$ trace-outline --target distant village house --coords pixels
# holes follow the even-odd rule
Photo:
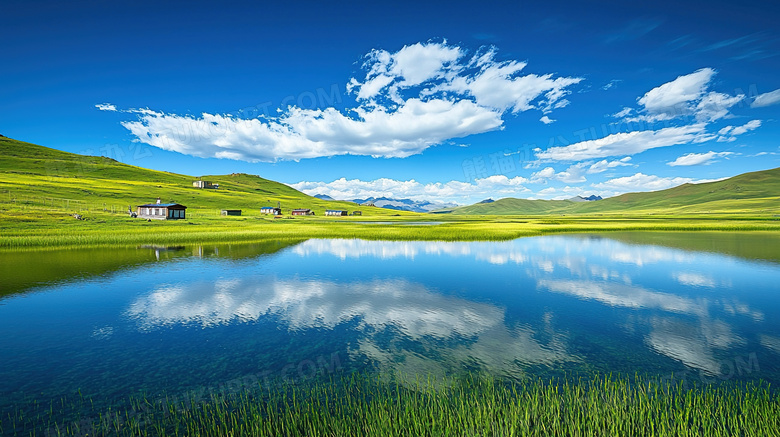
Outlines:
[[[348,211],[344,210],[326,210],[325,213],[326,216],[346,216],[348,215]]]
[[[316,215],[309,209],[295,209],[291,211],[292,216],[293,215],[297,215],[301,216],[308,215]]]
[[[241,216],[242,212],[242,210],[239,210],[232,209],[228,210],[221,210],[221,215],[224,216]]]
[[[263,214],[281,215],[283,213],[282,212],[281,208],[277,207],[263,207],[260,209],[260,213]]]
[[[187,207],[176,203],[161,203],[160,199],[158,198],[156,203],[152,204],[139,205],[137,208],[137,217],[147,219],[165,220],[178,219],[186,219],[185,212]]]
[[[209,181],[197,180],[198,181],[193,181],[193,187],[197,188],[206,189],[217,189],[219,188],[219,184],[213,184]]]

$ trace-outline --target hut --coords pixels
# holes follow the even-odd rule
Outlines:
[[[260,213],[263,214],[281,215],[282,211],[280,207],[274,207],[266,206],[268,207],[263,207],[260,209]]]
[[[137,217],[147,219],[165,220],[176,219],[184,219],[186,218],[185,214],[186,206],[175,203],[162,203],[158,197],[157,202],[153,204],[137,205]]]
[[[362,211],[358,210],[353,211],[350,215],[355,216],[362,216]]]
[[[291,212],[292,215],[297,215],[301,216],[308,215],[314,215],[314,213],[309,209],[293,209]]]
[[[224,216],[241,216],[242,210],[239,210],[231,209],[229,210],[221,210],[221,215]]]
[[[346,216],[348,215],[348,211],[344,210],[326,210],[325,213],[326,216]]]
[[[198,181],[193,181],[193,187],[203,189],[217,189],[219,188],[219,184],[213,184],[209,181],[197,180]]]

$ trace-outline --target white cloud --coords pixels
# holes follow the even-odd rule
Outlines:
[[[715,158],[722,157],[726,157],[735,153],[733,152],[716,152],[710,151],[705,153],[690,153],[679,157],[674,161],[667,163],[670,166],[684,166],[707,165],[711,164]]]
[[[773,105],[780,103],[780,89],[778,89],[773,91],[756,96],[754,100],[750,106],[754,108],[759,107],[763,107]]]
[[[700,143],[716,139],[720,141],[735,141],[735,133],[725,137],[723,132],[720,136],[707,132],[707,126],[714,121],[731,117],[729,109],[746,98],[742,94],[734,96],[708,90],[709,85],[716,72],[713,68],[703,68],[690,74],[680,76],[673,80],[652,89],[637,99],[638,109],[626,107],[613,115],[629,125],[638,122],[643,127],[645,123],[666,122],[666,127],[656,130],[642,127],[638,130],[614,133],[598,139],[583,141],[566,146],[551,147],[543,151],[539,149],[535,150],[537,159],[559,161],[580,161],[605,157],[634,155],[650,149],[692,143]],[[605,160],[591,166],[587,173],[598,173],[615,166],[630,165],[621,160],[610,163]],[[759,120],[757,125],[752,122],[745,126],[749,130],[761,125]],[[737,132],[744,133],[741,128]]]
[[[382,178],[370,181],[365,181],[357,179],[349,180],[342,178],[329,182],[322,182],[304,181],[287,185],[310,195],[325,194],[335,199],[345,200],[372,197],[406,198],[414,200],[424,200],[468,204],[489,197],[515,197],[521,194],[531,192],[523,185],[529,181],[522,177],[509,178],[503,175],[495,175],[482,179],[478,179],[471,183],[457,181],[441,182],[424,184],[414,180],[402,181],[386,178]]]
[[[94,106],[102,111],[109,111],[116,112],[117,110],[116,106],[112,104],[106,103],[102,104],[98,104]]]
[[[649,149],[704,141],[710,138],[705,133],[705,124],[698,123],[692,125],[665,128],[655,131],[637,131],[612,134],[596,140],[588,140],[566,146],[552,147],[544,151],[536,150],[536,156],[540,159],[548,159],[558,161],[577,161],[615,156],[633,155]]]
[[[544,123],[545,124],[550,124],[556,121],[556,120],[551,119],[546,115],[545,115],[540,118],[540,121]]]
[[[497,51],[493,49],[485,53],[475,55],[469,65],[477,67],[478,71],[472,74],[459,74],[448,81],[432,88],[430,92],[449,91],[474,97],[479,105],[493,108],[503,112],[510,109],[515,113],[533,109],[539,109],[546,113],[565,106],[570,102],[562,98],[569,93],[567,88],[582,81],[582,78],[568,77],[553,78],[552,74],[538,75],[534,74],[520,75],[520,71],[526,67],[527,63],[515,61],[498,62],[493,59]]]
[[[611,168],[615,168],[621,166],[632,166],[629,162],[632,158],[630,157],[625,157],[618,160],[609,161],[607,160],[602,160],[595,163],[591,165],[587,171],[588,174],[592,174],[601,173]]]
[[[456,46],[448,46],[444,43],[417,43],[409,46],[405,46],[396,53],[391,53],[385,50],[374,50],[367,55],[364,67],[368,72],[365,79],[362,83],[353,78],[348,86],[348,92],[357,88],[357,95],[360,100],[375,98],[386,87],[395,81],[395,88],[405,88],[418,85],[429,80],[440,78],[457,71],[462,68],[455,62],[466,53]]]
[[[703,96],[710,81],[716,72],[710,68],[703,68],[691,74],[680,76],[673,80],[650,90],[645,95],[638,99],[638,103],[650,114],[661,114],[678,113],[690,109],[690,103],[701,99]]]
[[[548,179],[552,178],[555,174],[555,171],[553,167],[547,167],[539,171],[532,173],[530,180],[531,183],[544,183]]]
[[[292,108],[276,120],[245,119],[204,113],[199,118],[162,113],[144,114],[136,121],[122,123],[139,141],[162,149],[205,158],[211,157],[232,159],[253,162],[262,161],[271,162],[281,159],[294,160],[347,154],[380,157],[405,157],[419,153],[446,140],[493,130],[502,125],[501,114],[475,104],[468,100],[452,101],[437,99],[426,100],[410,99],[395,111],[357,109],[355,118],[346,116],[335,109],[315,110]]]
[[[649,122],[668,121],[683,117],[693,117],[699,123],[707,123],[731,116],[728,109],[745,99],[743,94],[732,96],[722,93],[707,91],[712,78],[717,72],[710,68],[703,68],[691,74],[680,76],[674,80],[654,88],[641,97],[637,99],[640,108],[637,116],[625,118],[625,122]],[[631,108],[625,108],[613,116],[620,118],[626,117],[632,112]]]
[[[551,167],[547,167],[539,171],[532,174],[529,183],[546,183],[547,180],[555,180],[566,183],[581,183],[586,181],[583,169],[588,164],[580,163],[569,167],[565,171],[557,172]],[[545,189],[536,194],[546,194]]]
[[[721,135],[717,138],[717,142],[732,142],[736,140],[736,136],[741,135],[749,131],[756,129],[762,125],[762,120],[752,120],[747,123],[741,126],[727,126],[719,130],[717,134]]]
[[[571,166],[564,171],[560,172],[556,175],[556,180],[565,183],[581,183],[587,181],[583,173],[583,165],[578,164]]]
[[[139,120],[121,122],[139,141],[163,149],[199,157],[271,162],[343,155],[402,158],[421,153],[428,148],[449,140],[499,129],[503,126],[503,115],[510,110],[514,113],[534,109],[547,113],[569,103],[563,97],[569,93],[568,87],[580,82],[581,78],[554,77],[550,74],[519,74],[527,63],[516,61],[494,61],[496,50],[492,49],[468,57],[464,49],[444,43],[414,43],[394,53],[375,49],[367,55],[363,67],[366,76],[360,80],[352,78],[347,85],[348,91],[356,94],[359,106],[341,111],[331,107],[323,109],[303,109],[292,106],[280,111],[277,117],[242,119],[226,114],[177,115],[145,109],[130,109],[117,111],[138,114]],[[101,110],[117,110],[113,104],[96,105]],[[553,122],[549,117],[543,117],[542,122]]]
[[[730,96],[726,94],[714,92],[710,92],[701,99],[696,105],[695,114],[697,121],[704,122],[710,122],[725,118],[730,117],[729,108],[730,108],[744,99],[745,95]]]
[[[602,90],[608,90],[616,86],[619,83],[623,81],[618,79],[614,79],[609,82],[601,87]]]
[[[652,191],[656,191],[674,187],[688,183],[700,183],[711,182],[715,180],[695,180],[690,178],[678,177],[661,177],[654,175],[648,175],[641,173],[637,173],[632,176],[622,177],[609,180],[601,183],[593,184],[592,187],[599,189],[612,190],[618,193],[635,192]]]

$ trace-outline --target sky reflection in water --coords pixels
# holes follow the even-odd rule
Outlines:
[[[178,392],[262,371],[278,371],[292,364],[338,353],[345,369],[442,375],[475,369],[506,377],[601,371],[663,375],[688,371],[709,380],[762,378],[777,383],[780,333],[776,285],[780,279],[780,265],[725,255],[634,243],[596,236],[569,235],[528,238],[505,242],[403,242],[348,240],[311,240],[278,249],[243,250],[241,257],[205,256],[200,248],[89,279],[79,279],[5,297],[0,303],[0,326],[5,334],[0,341],[6,359],[0,368],[0,394],[16,400],[33,393],[54,397],[82,388],[98,396],[120,396],[139,391]],[[753,367],[746,373],[731,364],[750,360]]]

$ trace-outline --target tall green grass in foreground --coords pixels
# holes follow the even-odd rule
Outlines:
[[[687,387],[682,383],[659,383],[641,378],[594,376],[591,380],[562,381],[537,379],[518,383],[507,383],[488,377],[471,375],[447,381],[418,380],[402,384],[363,374],[355,374],[335,380],[301,385],[285,385],[274,388],[213,397],[202,403],[151,403],[145,399],[135,399],[133,412],[105,412],[91,419],[53,426],[38,435],[60,435],[299,436],[603,436],[780,436],[780,399],[767,386],[735,383],[730,385]]]

